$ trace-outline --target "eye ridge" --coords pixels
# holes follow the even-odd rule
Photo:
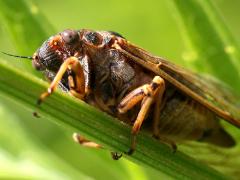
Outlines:
[[[53,44],[54,46],[58,46],[59,45],[58,41],[54,41]]]

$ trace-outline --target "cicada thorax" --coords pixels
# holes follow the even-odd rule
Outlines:
[[[99,108],[113,115],[118,116],[117,107],[120,102],[125,95],[135,88],[142,84],[147,83],[151,81],[153,75],[151,73],[147,74],[141,67],[128,61],[127,58],[120,53],[115,49],[111,49],[99,48],[93,52],[88,54],[91,60],[91,69],[92,79],[91,86],[95,104]]]

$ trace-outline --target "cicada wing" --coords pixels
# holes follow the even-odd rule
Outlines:
[[[166,80],[172,84],[178,89],[198,102],[217,114],[220,117],[240,128],[240,104],[239,106],[240,99],[235,95],[227,88],[219,83],[208,78],[204,78],[201,76],[189,71],[174,64],[162,58],[152,55],[146,51],[134,45],[127,41],[122,40],[119,44],[120,47],[119,50],[128,57],[135,62],[141,65],[147,69],[152,71]]]

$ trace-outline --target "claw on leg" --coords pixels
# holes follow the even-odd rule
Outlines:
[[[39,114],[37,112],[33,112],[33,116],[36,118],[40,118]]]
[[[122,156],[121,152],[120,154],[116,152],[111,152],[112,159],[115,160],[119,160]]]

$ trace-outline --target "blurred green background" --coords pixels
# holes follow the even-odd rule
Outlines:
[[[179,21],[179,13],[176,12],[170,0],[126,1],[128,0],[114,1],[107,0],[101,1],[85,0],[78,1],[70,0],[66,1],[46,0],[39,1],[35,0],[29,1],[10,1],[0,0],[0,16],[2,19],[0,22],[0,50],[23,55],[32,55],[35,50],[40,46],[43,41],[51,35],[68,28],[78,29],[85,28],[101,30],[112,30],[118,32],[132,42],[155,54],[168,58],[176,63],[195,70],[196,71],[212,73],[209,69],[198,68],[194,60],[194,55],[185,38],[183,30]],[[18,103],[2,94],[0,95],[0,178],[19,178],[78,179],[104,179],[108,178],[117,179],[156,179],[160,177],[170,179],[170,177],[147,167],[141,167],[123,158],[116,162],[111,159],[109,152],[83,148],[73,142],[71,138],[72,132],[62,127],[58,126],[43,118],[37,119],[32,117],[32,111],[24,108]],[[236,0],[212,0],[225,25],[238,45],[240,42],[240,35],[239,12],[240,2]],[[13,66],[37,76],[42,77],[40,74],[33,71],[29,62],[25,62],[7,57],[1,55],[1,60],[6,61]],[[193,154],[191,148],[182,147]],[[224,151],[224,157],[229,152]],[[41,25],[34,24],[34,20]],[[201,64],[200,57],[197,64]],[[231,69],[225,69],[227,73]],[[235,176],[239,173],[235,171]],[[22,33],[22,37],[18,35]],[[202,67],[206,64],[202,63]]]

